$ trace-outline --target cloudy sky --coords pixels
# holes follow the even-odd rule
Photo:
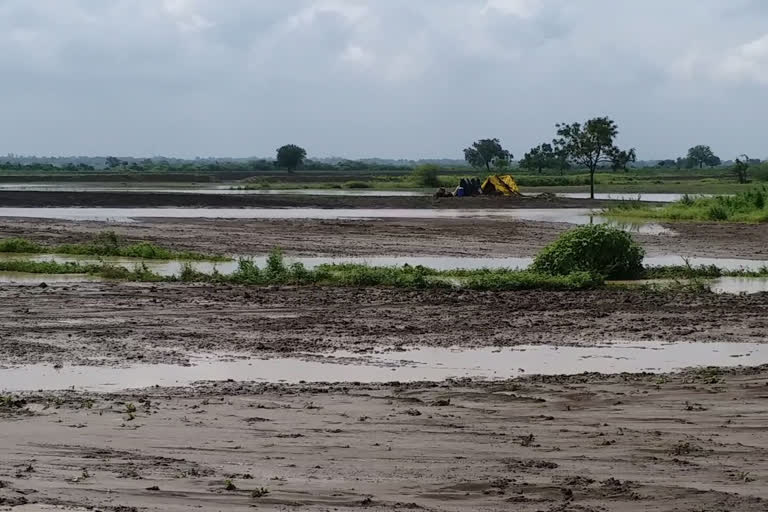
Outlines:
[[[555,123],[608,114],[619,123],[622,145],[637,147],[640,158],[673,157],[695,144],[709,144],[724,160],[745,152],[754,157],[768,157],[768,0],[13,0],[0,0],[0,154],[72,155],[267,156],[280,144],[298,142],[313,156],[461,157],[461,149],[477,138],[498,137],[518,157],[533,144],[552,139]]]

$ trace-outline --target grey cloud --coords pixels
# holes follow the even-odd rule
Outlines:
[[[313,155],[413,157],[432,156],[459,157],[461,148],[477,137],[498,136],[518,155],[534,144],[552,138],[554,122],[605,114],[617,117],[624,142],[637,147],[641,158],[668,157],[684,152],[688,144],[707,143],[727,157],[744,152],[768,156],[762,144],[762,122],[755,113],[758,105],[765,104],[768,62],[768,13],[763,2],[704,0],[665,1],[565,0],[266,0],[6,0],[0,3],[0,106],[7,121],[0,126],[0,152],[66,154],[269,155],[277,145],[290,141],[305,145]],[[733,122],[725,131],[722,124],[725,119]]]

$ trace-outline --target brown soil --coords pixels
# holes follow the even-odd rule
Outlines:
[[[433,384],[362,386],[349,384],[325,386],[221,383],[181,389],[158,389],[120,395],[66,393],[29,395],[25,401],[0,408],[0,505],[50,504],[109,511],[224,510],[390,511],[394,510],[564,512],[730,511],[761,512],[768,509],[768,414],[764,406],[768,368],[745,372],[702,372],[665,376],[589,376],[521,380],[488,384],[465,382]]]
[[[0,218],[0,237],[25,237],[44,243],[70,243],[90,241],[96,233],[108,229],[113,230],[129,240],[147,240],[173,248],[217,253],[246,254],[263,254],[278,246],[289,254],[304,255],[435,255],[485,257],[511,257],[532,256],[542,247],[573,226],[568,224],[501,219],[397,219],[375,220],[255,220],[233,219],[141,219],[132,223],[77,222],[52,220]],[[689,223],[667,224],[675,233],[659,235],[633,234],[650,255],[677,254],[687,256],[762,259],[768,260],[768,226],[747,224]]]
[[[260,354],[330,351],[338,349],[369,351],[376,347],[399,345],[438,346],[509,346],[523,344],[588,344],[619,340],[710,341],[763,341],[768,328],[768,295],[738,296],[703,294],[644,293],[636,291],[606,290],[575,292],[483,292],[440,290],[421,291],[384,288],[284,287],[262,288],[172,284],[153,285],[100,283],[53,284],[45,288],[33,286],[0,286],[0,337],[4,364],[51,363],[122,364],[128,361],[186,363],[190,354],[220,350]]]
[[[56,191],[0,191],[0,205],[7,207],[110,207],[114,208],[177,207],[225,207],[230,208],[253,207],[275,208],[280,207],[341,208],[493,208],[599,208],[617,202],[611,201],[548,197],[544,198],[530,197],[477,197],[455,198],[409,197],[274,195],[203,194],[176,192],[98,192],[80,191],[76,192]]]

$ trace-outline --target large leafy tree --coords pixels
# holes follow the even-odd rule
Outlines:
[[[288,169],[289,171],[293,171],[303,164],[307,154],[305,149],[293,144],[289,144],[281,147],[277,151],[277,160],[276,164],[280,168]]]
[[[555,168],[557,165],[557,160],[555,152],[552,145],[547,143],[540,144],[542,145],[534,147],[524,155],[523,159],[519,163],[520,167],[530,170],[534,170],[540,173],[546,168]]]
[[[688,149],[687,159],[695,166],[701,168],[705,166],[715,167],[721,164],[721,159],[715,155],[709,146],[705,145],[698,145]]]
[[[480,168],[485,167],[488,172],[491,173],[491,165],[495,162],[500,160],[505,162],[509,162],[513,158],[512,154],[501,146],[499,139],[496,138],[492,139],[481,139],[474,143],[471,147],[464,149],[465,160],[474,167]]]
[[[618,134],[618,128],[615,122],[607,117],[598,117],[587,121],[583,125],[577,122],[570,124],[556,124],[557,132],[556,146],[562,149],[568,157],[574,164],[587,168],[590,173],[590,198],[594,199],[594,173],[601,164],[611,163],[611,155],[621,150],[614,145],[614,140]]]

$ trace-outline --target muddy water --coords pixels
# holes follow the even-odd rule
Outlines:
[[[65,366],[59,370],[45,364],[0,370],[0,391],[51,390],[72,388],[103,391],[154,386],[184,386],[200,380],[224,380],[282,382],[343,382],[438,381],[455,377],[468,377],[486,379],[503,379],[532,374],[576,374],[584,372],[618,373],[623,372],[650,372],[663,373],[694,366],[750,366],[768,363],[768,344],[720,343],[619,343],[592,347],[523,346],[514,348],[462,350],[439,348],[426,348],[397,352],[386,352],[363,356],[344,352],[335,353],[328,356],[306,354],[303,358],[247,359],[236,360],[199,357],[188,367],[168,365],[144,365],[115,368]]]
[[[89,208],[0,208],[0,217],[9,217],[126,222],[141,218],[197,218],[262,219],[315,219],[332,220],[336,219],[447,218],[505,218],[534,221],[567,223],[579,225],[592,224],[608,224],[632,232],[651,234],[661,234],[670,233],[669,229],[655,223],[633,223],[610,220],[593,214],[590,209],[572,209],[562,208],[540,209],[351,209],[294,208]]]
[[[159,193],[219,194],[232,195],[300,195],[323,196],[357,196],[380,197],[418,197],[431,195],[431,191],[421,190],[390,190],[366,189],[237,189],[238,184],[224,185],[212,185],[208,184],[194,185],[155,184],[145,185],[134,183],[119,184],[110,183],[14,183],[10,184],[0,184],[0,191],[37,191],[46,192],[50,191],[69,192],[136,192]]]
[[[751,294],[768,292],[768,278],[748,278],[726,277],[713,280],[710,284],[710,289],[716,293],[741,294]]]

